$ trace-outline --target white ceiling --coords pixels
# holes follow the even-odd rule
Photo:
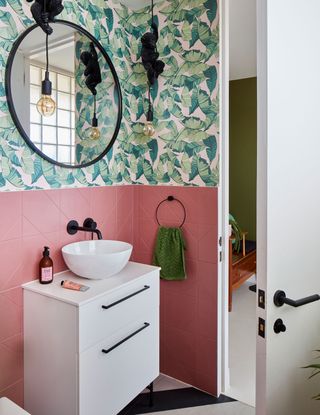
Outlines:
[[[256,52],[256,0],[230,0],[230,78],[231,80],[253,77],[257,76],[256,61],[257,61]]]
[[[50,65],[56,69],[60,69],[74,75],[75,69],[75,50],[74,43],[69,44],[64,46],[63,48],[52,51],[50,51],[49,60],[50,58]],[[46,57],[44,52],[39,54],[35,60],[36,61],[44,65],[46,61]]]
[[[52,34],[49,38],[49,50],[50,66],[72,73],[74,73],[75,55],[75,48],[74,37],[75,29],[65,25],[57,24],[53,25],[54,30]],[[45,35],[39,27],[30,32],[24,39],[20,45],[19,48],[20,53],[34,61],[44,64],[46,60],[45,51]]]

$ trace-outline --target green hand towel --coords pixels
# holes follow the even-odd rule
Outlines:
[[[154,254],[153,264],[161,267],[160,278],[167,280],[182,280],[186,279],[185,263],[184,250],[186,249],[185,242],[183,238],[182,230],[179,228],[175,228],[159,227]]]

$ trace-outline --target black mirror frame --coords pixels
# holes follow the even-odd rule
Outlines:
[[[31,139],[26,133],[18,117],[14,107],[12,94],[11,81],[11,75],[14,58],[17,51],[21,43],[28,34],[39,26],[38,24],[33,25],[26,29],[17,39],[14,43],[9,55],[6,67],[5,78],[5,86],[8,105],[11,116],[19,132],[27,144],[34,152],[47,161],[58,166],[71,169],[84,168],[94,164],[106,156],[112,147],[118,135],[121,125],[123,110],[121,86],[114,66],[109,56],[98,40],[89,32],[80,26],[72,22],[57,19],[52,23],[56,23],[66,25],[78,30],[89,38],[101,52],[109,66],[115,82],[115,86],[118,96],[118,115],[115,130],[112,139],[104,151],[96,158],[89,162],[79,165],[73,165],[62,163],[52,159],[45,154],[33,143]]]

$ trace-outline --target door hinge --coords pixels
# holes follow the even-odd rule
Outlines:
[[[219,242],[219,246],[222,247],[222,238],[220,235]]]
[[[259,318],[258,327],[258,333],[260,337],[265,338],[265,320],[261,318]]]
[[[219,254],[219,261],[222,262],[222,257],[223,259],[222,252],[223,251],[220,251]]]
[[[265,291],[264,291],[260,289],[258,291],[258,304],[259,308],[265,309]]]

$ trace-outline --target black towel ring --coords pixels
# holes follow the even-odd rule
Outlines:
[[[181,201],[173,196],[168,196],[168,197],[160,202],[157,207],[156,212],[156,219],[159,226],[161,226],[161,225],[158,218],[158,214],[160,206],[164,203],[167,202],[175,201],[179,203],[183,209],[184,214],[182,223],[181,224],[178,228],[182,228],[185,223],[186,219],[186,211],[185,207]]]

